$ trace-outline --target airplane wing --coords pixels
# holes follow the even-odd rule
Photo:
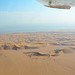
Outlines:
[[[36,0],[38,1],[44,5],[48,5],[49,0]]]
[[[75,0],[36,0],[38,1],[47,7],[55,8],[64,9],[69,9],[74,6],[75,6]]]

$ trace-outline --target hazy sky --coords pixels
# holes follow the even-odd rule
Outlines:
[[[71,28],[75,28],[75,7],[71,8],[70,10],[58,9],[49,8],[45,7],[41,4],[35,0],[0,0],[0,29],[1,31],[3,27],[6,28],[6,27],[10,28],[11,26],[13,29],[14,25],[15,27],[17,26],[21,27],[20,26],[24,27],[22,26],[32,26],[30,25],[34,26],[38,26],[36,25],[41,26],[39,25],[46,26],[66,26],[70,28],[73,27]]]

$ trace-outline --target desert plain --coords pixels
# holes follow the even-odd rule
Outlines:
[[[45,31],[29,32],[22,32],[6,33],[0,33],[0,75],[75,75],[75,31],[73,30],[62,30],[58,31]]]

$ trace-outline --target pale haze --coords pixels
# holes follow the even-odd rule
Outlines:
[[[12,1],[8,0],[7,1],[5,0],[1,0],[0,3],[0,32],[17,32],[32,31],[41,31],[54,30],[69,29],[75,29],[75,7],[73,7],[69,10],[65,9],[58,9],[48,8],[44,6],[40,3],[35,0],[10,0]]]

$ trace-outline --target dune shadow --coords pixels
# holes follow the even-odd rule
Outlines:
[[[75,49],[75,48],[71,47],[74,51]]]
[[[24,49],[38,49],[38,47],[34,47],[24,46]]]
[[[50,56],[50,54],[42,54],[38,52],[22,52],[25,54],[29,56]]]

